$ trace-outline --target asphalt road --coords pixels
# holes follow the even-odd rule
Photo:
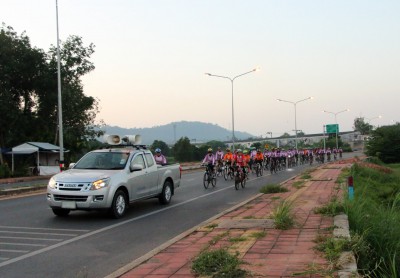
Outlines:
[[[197,225],[219,213],[259,193],[259,189],[266,184],[277,184],[303,171],[310,166],[301,166],[280,172],[271,176],[265,172],[264,176],[257,178],[255,174],[251,174],[245,189],[235,190],[232,181],[219,177],[215,188],[205,189],[202,184],[202,171],[183,174],[182,186],[177,189],[170,204],[166,206],[161,206],[156,198],[132,204],[124,219],[115,220],[108,217],[105,213],[95,212],[74,211],[66,218],[55,217],[46,202],[45,194],[10,199],[0,200],[0,277],[104,277],[185,231]]]

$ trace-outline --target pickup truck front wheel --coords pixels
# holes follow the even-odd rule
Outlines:
[[[62,217],[69,216],[67,215],[71,212],[70,211],[69,209],[56,208],[52,208],[53,213],[57,216]]]
[[[120,190],[118,190],[115,194],[113,200],[112,205],[110,209],[111,216],[114,218],[121,218],[125,213],[127,209],[127,197],[124,191]]]
[[[161,193],[159,197],[159,202],[162,204],[167,204],[171,201],[172,195],[172,183],[169,181],[165,181],[162,192]]]

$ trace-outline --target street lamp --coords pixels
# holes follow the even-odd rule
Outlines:
[[[58,118],[59,136],[60,158],[59,165],[60,163],[60,168],[64,166],[64,157],[63,130],[62,109],[61,85],[61,80],[60,59],[60,55],[59,38],[59,34],[58,13],[58,0],[56,0],[56,16],[57,38],[57,72],[58,94]]]
[[[232,78],[226,76],[216,75],[209,73],[204,73],[209,76],[223,78],[227,79],[231,81],[232,95],[232,145],[233,151],[235,150],[235,146],[234,145],[235,141],[234,128],[234,110],[233,85],[234,80],[237,78],[250,73],[255,72],[259,70],[259,68],[256,68],[252,70],[244,73],[243,73]]]
[[[377,119],[379,118],[379,119],[383,117],[380,115],[379,116],[371,118],[365,118],[368,122],[369,124],[372,120]]]
[[[297,126],[297,105],[300,101],[301,102],[308,100],[313,99],[313,97],[309,97],[295,102],[279,99],[277,99],[277,101],[290,103],[294,105],[295,117],[295,147],[297,151],[297,131],[298,133]]]
[[[336,130],[336,149],[338,149],[338,130],[337,119],[337,115],[344,112],[350,111],[350,109],[346,109],[341,111],[334,113],[336,112],[331,112],[324,110],[323,111],[323,112],[331,114],[333,114],[335,118]]]

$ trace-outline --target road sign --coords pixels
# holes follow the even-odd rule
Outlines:
[[[326,133],[330,134],[331,133],[337,133],[339,132],[339,128],[338,124],[329,124],[331,125],[326,125]]]

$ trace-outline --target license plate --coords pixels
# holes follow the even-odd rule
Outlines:
[[[63,201],[61,205],[62,208],[67,209],[76,209],[76,205],[75,201]]]

